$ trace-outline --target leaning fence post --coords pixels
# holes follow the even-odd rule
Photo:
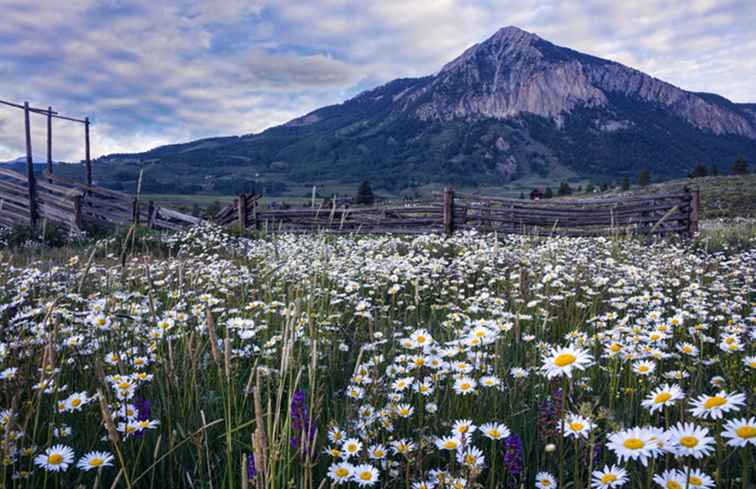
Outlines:
[[[156,209],[153,201],[149,199],[148,204],[148,214],[147,212],[148,220],[148,224],[147,222],[148,229],[153,229],[156,216]]]
[[[245,193],[240,193],[237,203],[238,216],[238,220],[239,230],[243,232],[246,228],[247,216],[247,197]]]
[[[134,198],[132,202],[132,218],[133,222],[135,225],[139,225],[140,220],[139,211],[139,200],[138,198]]]
[[[691,238],[692,237],[699,233],[699,219],[700,197],[700,193],[699,189],[695,189],[690,192],[690,207],[688,223],[688,232]]]
[[[447,237],[449,237],[453,234],[454,230],[454,192],[452,187],[446,187],[444,194],[444,231]]]
[[[74,224],[78,230],[82,226],[81,203],[81,198],[82,198],[81,194],[76,194],[78,195],[74,195],[72,199],[74,212]]]
[[[33,166],[33,160],[31,142],[29,107],[29,102],[24,102],[25,123],[26,155],[29,205],[30,223],[32,230],[36,231],[37,221],[36,183]]]

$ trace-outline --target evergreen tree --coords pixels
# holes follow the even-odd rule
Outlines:
[[[690,179],[691,178],[700,178],[708,176],[708,171],[704,165],[702,164],[698,164],[689,174]]]
[[[564,196],[569,195],[572,193],[572,189],[569,184],[565,181],[562,181],[558,190],[558,195],[560,196]]]
[[[650,171],[646,169],[642,169],[639,173],[638,180],[638,185],[641,187],[645,187],[649,185],[650,183],[651,178]]]
[[[600,190],[603,192],[607,191],[609,188],[609,184],[605,182],[603,183],[602,184]]]
[[[355,199],[355,204],[372,205],[375,200],[373,192],[370,184],[368,180],[364,180],[360,185],[357,192]]]
[[[625,175],[622,181],[622,185],[621,187],[623,191],[626,191],[630,189],[629,177]]]
[[[719,176],[719,170],[717,166],[713,164],[712,164],[710,168],[709,173],[712,176]]]
[[[524,192],[521,192],[519,196],[520,201],[521,200],[524,200],[525,198]]]
[[[731,172],[734,175],[745,175],[749,174],[749,170],[747,162],[745,161],[743,157],[739,155],[736,160],[733,164]]]
[[[548,199],[553,198],[553,194],[554,196],[552,189],[549,187],[548,186],[545,190],[543,197],[544,199]]]
[[[593,183],[590,181],[589,181],[585,188],[585,192],[591,194],[589,193],[593,193],[595,189]]]

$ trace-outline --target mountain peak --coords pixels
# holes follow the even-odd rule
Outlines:
[[[524,30],[516,26],[510,25],[501,28],[485,41],[481,44],[492,42],[497,42],[520,43],[540,39],[540,37],[530,32]]]

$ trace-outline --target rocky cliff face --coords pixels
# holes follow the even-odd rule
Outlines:
[[[610,106],[609,94],[613,93],[659,105],[694,126],[718,134],[731,134],[756,138],[756,123],[742,111],[720,105],[621,64],[586,55],[550,43],[533,34],[514,27],[506,27],[484,42],[471,47],[460,56],[446,65],[431,81],[404,91],[395,100],[401,110],[412,111],[422,120],[445,120],[474,117],[512,118],[527,113],[547,118],[561,125],[565,115],[580,107],[596,108]]]

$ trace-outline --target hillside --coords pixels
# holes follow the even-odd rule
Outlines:
[[[375,188],[395,192],[428,184],[452,182],[459,186],[502,185],[535,178],[555,180],[589,177],[598,181],[636,175],[641,168],[650,169],[655,176],[666,179],[683,176],[699,163],[727,168],[739,153],[749,161],[756,161],[756,111],[753,104],[737,104],[715,94],[689,92],[620,64],[561,47],[515,27],[506,27],[482,43],[474,45],[435,74],[426,77],[395,80],[336,105],[323,108],[258,134],[217,138],[160,147],[144,153],[107,156],[98,161],[97,174],[104,184],[115,187],[133,185],[139,169],[145,167],[147,191],[176,193],[257,191],[272,195],[290,192],[293,187],[324,183],[351,184],[369,178]]]

